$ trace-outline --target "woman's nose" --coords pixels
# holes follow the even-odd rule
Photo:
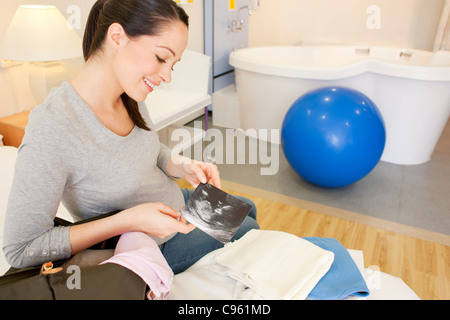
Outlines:
[[[163,83],[169,83],[171,80],[171,75],[172,71],[170,67],[168,68],[163,68],[160,73],[160,77]]]

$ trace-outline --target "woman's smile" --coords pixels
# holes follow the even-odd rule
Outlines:
[[[158,86],[159,85],[151,82],[151,81],[146,78],[144,78],[144,82],[147,88],[150,93],[153,92],[154,88]]]

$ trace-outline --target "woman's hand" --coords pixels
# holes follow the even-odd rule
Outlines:
[[[192,160],[186,157],[178,155],[173,155],[167,160],[166,170],[169,175],[176,177],[185,178],[193,187],[197,187],[199,183],[209,183],[220,189],[221,185],[219,173],[217,166],[213,164]]]
[[[69,230],[69,239],[72,249],[72,254],[75,254],[107,239],[127,232],[134,231],[142,232],[159,238],[163,238],[177,232],[186,234],[195,229],[195,226],[187,223],[185,219],[181,218],[181,214],[170,207],[161,203],[145,203],[123,211],[109,217],[82,224],[71,226]]]
[[[195,229],[195,226],[187,223],[185,219],[181,217],[181,213],[166,205],[161,203],[145,203],[121,212],[121,214],[128,215],[128,221],[132,223],[133,227],[131,229],[151,235],[159,238],[163,238],[177,232],[186,234]]]

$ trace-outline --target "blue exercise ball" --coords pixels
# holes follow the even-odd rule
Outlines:
[[[384,122],[381,114],[376,106],[367,96],[356,90],[343,87],[324,87],[306,93],[296,100],[287,113],[282,124],[281,141],[283,151],[289,163],[296,173],[309,182],[324,187],[334,188],[349,185],[361,179],[373,170],[380,159],[384,149],[386,136]]]

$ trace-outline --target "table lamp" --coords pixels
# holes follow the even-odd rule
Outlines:
[[[44,100],[51,88],[59,85],[62,81],[67,80],[68,69],[59,62],[63,60],[73,59],[82,56],[82,42],[80,37],[76,32],[67,25],[65,17],[62,14],[55,6],[37,5],[22,5],[16,11],[3,39],[0,44],[0,58],[8,60],[24,62],[31,62],[30,73],[30,88],[37,102],[40,103]]]

